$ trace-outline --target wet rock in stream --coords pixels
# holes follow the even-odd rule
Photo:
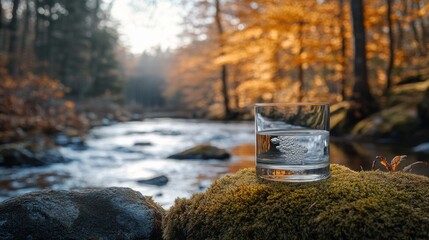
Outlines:
[[[66,135],[67,134],[57,134],[59,135],[55,136],[54,141],[55,145],[65,147],[69,147],[74,150],[77,151],[83,151],[88,149],[88,147],[82,137],[76,136],[71,137]]]
[[[0,146],[0,166],[4,167],[25,166],[42,166],[51,164],[56,163],[66,163],[72,161],[72,160],[63,156],[59,151],[55,149],[36,151],[33,150],[24,144],[18,144],[7,144]]]
[[[134,146],[151,146],[154,145],[150,142],[136,142],[135,141]]]
[[[152,133],[159,134],[157,135],[170,136],[178,136],[183,134],[179,131],[163,129],[160,129],[152,131]]]
[[[153,178],[137,180],[137,182],[141,184],[145,184],[159,186],[163,186],[167,184],[169,180],[166,176],[162,175],[161,176],[153,177]]]
[[[412,150],[417,153],[429,153],[429,142],[425,143],[422,143],[414,147]]]
[[[149,133],[146,131],[127,131],[124,135],[128,136],[133,135],[143,135]]]
[[[124,153],[142,153],[141,151],[126,147],[118,146],[119,147],[114,147],[113,150],[117,152]]]

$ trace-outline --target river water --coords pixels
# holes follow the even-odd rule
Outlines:
[[[170,207],[177,197],[189,197],[195,193],[204,191],[214,180],[226,174],[235,172],[242,168],[249,167],[254,167],[254,125],[250,122],[238,122],[228,123],[193,120],[163,119],[151,119],[140,122],[127,122],[92,129],[86,140],[88,148],[84,150],[65,147],[60,148],[60,152],[65,156],[75,160],[71,162],[40,167],[0,168],[0,200],[28,192],[41,189],[70,189],[84,187],[102,187],[113,186],[128,187],[138,191],[145,195],[153,196],[156,201],[166,208]],[[428,155],[418,155],[412,152],[410,148],[369,144],[348,144],[344,142],[340,144],[331,144],[331,162],[345,165],[355,170],[370,170],[373,158],[377,155],[384,155],[389,159],[396,155],[408,155],[407,160],[400,164],[400,168],[418,161],[425,161],[429,159]],[[168,156],[193,146],[204,143],[210,144],[227,150],[232,153],[232,158],[228,160],[179,160],[167,159]],[[138,180],[154,178],[158,176],[165,176],[169,179],[166,185],[158,186],[139,183]],[[429,166],[425,164],[417,164],[412,170],[416,173],[429,176]]]

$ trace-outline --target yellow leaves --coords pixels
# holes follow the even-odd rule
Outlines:
[[[247,57],[247,54],[245,54],[245,51],[235,51],[224,55],[222,55],[218,57],[214,60],[214,64],[218,65],[219,66],[225,64],[235,64],[239,62],[243,59]]]
[[[388,39],[386,38],[378,38],[380,39],[376,40],[367,41],[366,47],[367,49],[367,55],[370,59],[373,58],[383,59],[383,60],[387,59],[387,55]]]
[[[404,60],[405,58],[405,54],[403,50],[397,50],[396,49],[395,54],[396,65],[400,65]]]
[[[264,32],[262,28],[258,27],[249,27],[242,31],[237,32],[237,33],[230,36],[229,41],[233,42],[237,42],[246,41],[249,39],[256,39],[261,37]]]
[[[333,65],[335,70],[338,71],[338,72],[343,70],[344,68],[342,64],[338,63],[339,64],[335,64]]]
[[[315,87],[322,87],[326,86],[326,85],[323,79],[321,78],[323,77],[317,76],[316,76],[314,80],[314,83]]]
[[[302,66],[303,69],[306,70],[309,68],[309,64],[307,63],[303,63]]]
[[[6,128],[26,127],[43,128],[42,123],[44,124],[48,122],[54,126],[61,124],[60,117],[65,110],[73,110],[74,104],[71,102],[64,102],[62,99],[65,93],[66,89],[61,83],[46,76],[39,76],[29,73],[21,78],[13,78],[4,74],[1,75],[2,81],[0,83],[0,112],[8,115],[8,117],[1,121],[0,131]]]
[[[64,103],[64,107],[68,110],[66,111],[70,111],[74,110],[75,106],[74,102],[70,101],[65,101]]]
[[[242,99],[241,100],[247,104],[256,103],[254,102],[261,101],[271,101],[273,96],[272,93],[275,92],[275,85],[272,81],[254,80],[249,80],[242,83],[238,86],[236,91]]]
[[[377,73],[376,71],[378,83],[380,87],[384,86],[387,80],[386,71],[385,73],[384,69],[377,69]]]
[[[418,13],[418,16],[422,17],[427,15],[428,13],[429,15],[429,2],[426,2],[426,3],[423,7],[419,9],[417,15]]]
[[[346,95],[351,95],[353,48],[352,26],[350,12],[350,1],[345,1],[341,9],[339,1],[251,0],[247,1],[226,1],[225,6],[234,6],[234,10],[223,12],[223,21],[228,23],[222,36],[204,28],[207,39],[192,42],[178,51],[178,56],[172,65],[166,91],[169,96],[182,96],[188,103],[201,106],[201,95],[205,96],[207,104],[215,105],[222,101],[218,84],[220,73],[220,66],[226,65],[228,70],[228,85],[232,108],[260,101],[296,101],[299,89],[298,77],[300,68],[304,70],[304,99],[317,101],[324,100],[340,100],[339,92],[344,88]],[[371,87],[376,87],[375,91],[385,84],[386,78],[385,71],[389,55],[388,50],[389,44],[385,1],[365,1],[366,44]],[[413,45],[413,34],[410,24],[411,20],[416,21],[417,37],[422,38],[422,31],[419,18],[423,13],[426,18],[429,10],[429,3],[421,3],[420,10],[409,0],[406,1],[394,1],[392,16],[395,30],[395,67],[403,66],[410,58],[410,52],[418,47]],[[400,74],[396,67],[392,80],[398,79]],[[405,14],[403,2],[405,2],[408,8]],[[209,94],[204,88],[212,90]],[[250,7],[254,3],[258,7]]]
[[[387,8],[385,5],[377,6],[375,1],[367,1],[366,7],[365,10],[365,22],[366,26],[370,28],[370,27],[381,23],[385,21],[386,16]]]
[[[311,86],[312,86],[306,93],[305,100],[308,101],[329,101],[329,90],[326,83],[325,79],[324,79],[320,76],[316,76],[313,80],[312,78]]]
[[[284,39],[281,43],[281,47],[285,49],[290,48],[294,45],[295,45],[295,41],[294,38],[288,37]]]

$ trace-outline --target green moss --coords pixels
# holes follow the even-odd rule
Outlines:
[[[231,155],[223,149],[218,148],[214,146],[206,144],[202,144],[186,150],[182,152],[170,156],[167,158],[180,159],[228,159]]]
[[[245,169],[232,176],[227,176],[217,180],[204,194],[196,194],[190,199],[177,199],[175,205],[168,211],[164,224],[164,238],[169,239],[330,239],[334,238],[349,239],[429,239],[429,178],[400,172],[386,173],[377,171],[369,172],[355,172],[337,165],[331,165],[331,178],[323,181],[308,183],[288,183],[272,182],[257,178],[253,169]]]

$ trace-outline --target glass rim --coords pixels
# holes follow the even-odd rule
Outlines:
[[[280,102],[276,103],[255,103],[254,106],[257,107],[265,107],[284,106],[307,106],[305,105],[312,106],[329,106],[329,103],[327,102]]]

